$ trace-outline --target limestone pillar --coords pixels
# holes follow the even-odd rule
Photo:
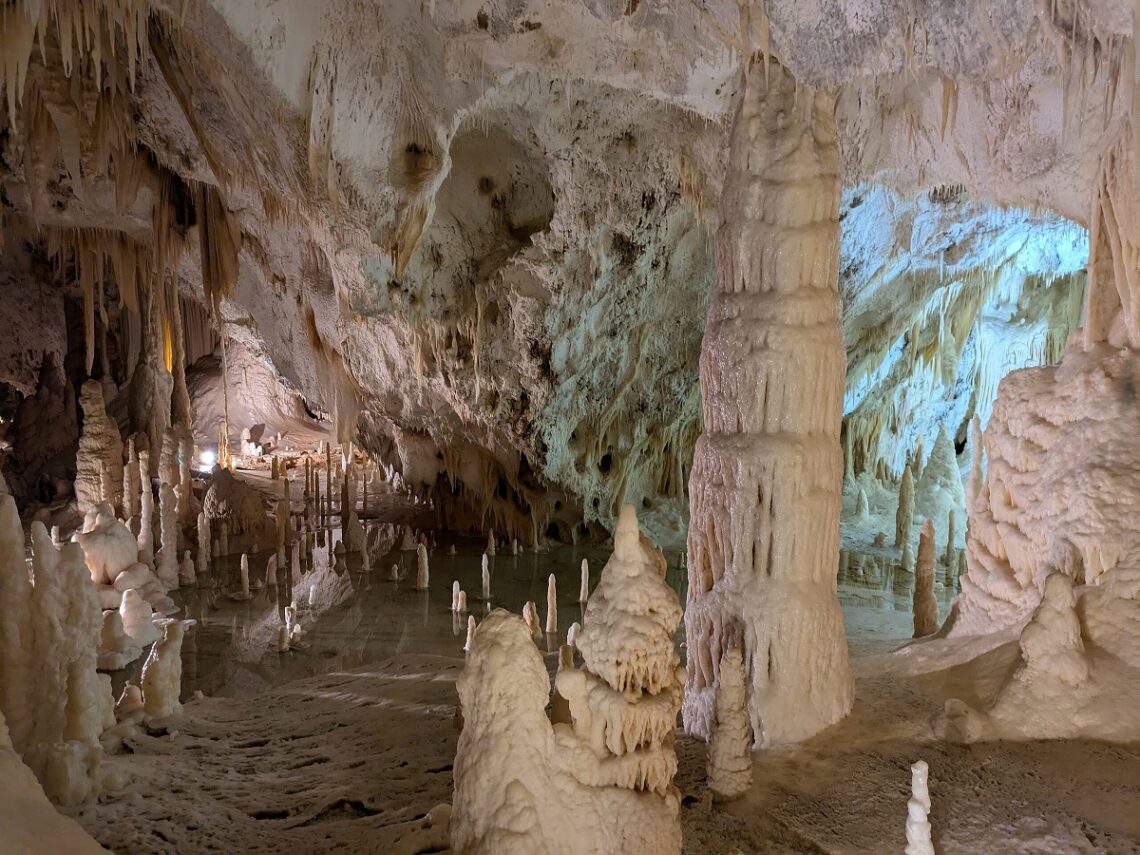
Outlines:
[[[690,732],[707,737],[714,714],[713,686],[723,651],[734,643],[742,644],[748,676],[748,705],[753,731],[760,746],[803,740],[841,718],[851,709],[854,691],[836,588],[843,465],[840,432],[846,366],[837,283],[840,184],[834,96],[798,87],[794,78],[774,61],[767,70],[757,60],[748,73],[733,125],[716,247],[717,276],[702,347],[700,372],[705,432],[697,443],[690,482],[689,591],[685,617],[689,661],[684,723]]]

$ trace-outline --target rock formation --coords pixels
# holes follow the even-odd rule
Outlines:
[[[921,760],[911,765],[912,779],[911,785],[912,795],[907,805],[908,813],[906,824],[906,832],[907,844],[904,855],[936,855],[931,840],[931,827],[927,817],[931,807],[928,786],[928,764]]]
[[[901,547],[910,540],[915,505],[913,476],[909,462],[904,469],[899,489],[898,508],[896,514],[896,526],[894,546]]]
[[[613,554],[590,601],[579,642],[585,668],[561,668],[556,677],[557,694],[567,701],[571,722],[551,724],[544,711],[550,697],[550,683],[525,621],[498,609],[479,625],[458,684],[464,724],[456,754],[451,844],[455,853],[532,852],[680,852],[679,796],[671,781],[677,765],[672,743],[684,676],[670,638],[682,614],[675,593],[664,583],[661,553],[641,540],[632,506],[622,510]]]
[[[87,380],[82,385],[79,399],[83,414],[83,423],[76,460],[75,492],[80,513],[85,515],[97,504],[106,501],[114,507],[122,503],[123,445],[118,427],[107,414],[101,384],[94,380]],[[104,470],[110,474],[113,496],[105,500],[102,493]]]
[[[914,508],[917,513],[933,521],[937,540],[943,543],[947,536],[945,520],[953,513],[961,513],[965,507],[965,495],[957,463],[954,441],[943,422],[939,427],[937,437],[925,466],[915,488]]]
[[[716,721],[709,741],[708,768],[708,784],[714,795],[726,800],[738,798],[748,791],[752,782],[752,734],[747,712],[745,675],[742,655],[738,647],[728,647],[722,656],[716,690]]]
[[[141,689],[144,701],[146,714],[149,718],[162,719],[179,713],[183,707],[180,700],[182,677],[182,661],[181,650],[185,631],[195,621],[167,619],[165,623],[162,638],[155,642],[143,667],[141,679]]]
[[[98,790],[100,784],[101,734],[115,723],[109,679],[97,673],[97,652],[104,621],[81,547],[73,542],[56,549],[42,523],[32,523],[32,579],[28,580],[19,520],[5,486],[0,491],[0,543],[6,550],[0,561],[5,580],[0,584],[0,608],[6,616],[0,647],[0,711],[9,725],[13,746],[36,775],[50,799],[60,804],[76,805]]]
[[[937,559],[933,523],[928,518],[924,523],[920,534],[913,597],[914,638],[918,638],[933,634],[938,630],[937,604],[933,594]]]
[[[689,596],[685,615],[689,676],[684,715],[687,730],[707,737],[715,714],[714,685],[726,636],[739,630],[750,669],[749,715],[759,745],[774,745],[804,739],[848,714],[854,698],[842,617],[836,595],[843,461],[839,437],[846,365],[837,286],[839,171],[834,98],[822,92],[804,94],[789,70],[765,56],[752,63],[740,83],[739,105],[733,124],[718,236],[717,283],[702,344],[701,377],[705,431],[697,443],[689,485],[691,515],[688,550]]]

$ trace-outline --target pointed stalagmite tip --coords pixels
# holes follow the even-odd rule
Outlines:
[[[630,504],[624,504],[621,510],[614,538],[614,552],[623,560],[636,558],[640,542],[640,534],[638,521],[634,507]]]

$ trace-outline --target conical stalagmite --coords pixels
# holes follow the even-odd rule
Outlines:
[[[933,593],[936,562],[936,546],[934,542],[934,533],[933,522],[928,519],[924,523],[920,534],[913,599],[914,637],[918,638],[933,634],[938,629],[937,606]]]
[[[545,632],[548,634],[555,634],[558,632],[556,578],[553,573],[548,576],[547,599],[547,614],[545,626]]]
[[[914,510],[914,483],[910,465],[908,464],[904,469],[900,484],[898,508],[896,514],[896,529],[894,543],[894,547],[900,547],[910,539]]]
[[[746,691],[743,659],[739,647],[734,646],[727,648],[721,659],[716,691],[716,720],[709,744],[708,763],[708,784],[714,795],[724,799],[735,799],[747,792],[752,784],[752,733],[746,709]]]

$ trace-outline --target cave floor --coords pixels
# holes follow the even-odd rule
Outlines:
[[[416,553],[392,551],[396,530],[375,524],[368,528],[375,558],[368,574],[353,555],[338,569],[326,537],[310,570],[293,576],[292,595],[305,635],[290,653],[277,653],[274,643],[288,593],[283,585],[255,588],[253,600],[238,603],[227,595],[237,587],[238,555],[221,561],[196,589],[178,593],[187,615],[199,620],[184,644],[184,714],[131,740],[128,753],[106,757],[105,766],[128,782],[72,814],[103,844],[122,853],[271,852],[431,852],[446,849],[446,831],[424,819],[429,810],[451,800],[451,772],[457,736],[455,680],[462,667],[466,617],[450,613],[451,581],[459,578],[473,615],[498,606],[517,612],[531,599],[545,615],[546,575],[554,571],[560,583],[559,632],[582,617],[576,598],[581,558],[589,559],[593,587],[609,552],[603,547],[565,547],[491,559],[492,599],[480,600],[480,541],[443,539],[432,552],[430,592],[414,591]],[[924,758],[930,765],[933,837],[939,852],[1140,853],[1140,747],[1075,741],[954,745],[934,740],[929,724],[950,690],[935,673],[910,676],[891,665],[890,652],[908,641],[911,628],[909,574],[881,565],[844,573],[839,582],[857,685],[856,707],[847,719],[801,746],[754,753],[754,785],[746,798],[728,805],[712,805],[704,784],[705,744],[678,733],[685,852],[876,853],[902,851],[911,762]],[[250,558],[254,583],[262,581],[268,551]],[[546,663],[555,670],[558,638],[545,640]],[[685,571],[670,565],[669,582],[682,589]],[[141,666],[115,674],[117,688]],[[940,611],[944,613],[952,594],[940,589]]]

